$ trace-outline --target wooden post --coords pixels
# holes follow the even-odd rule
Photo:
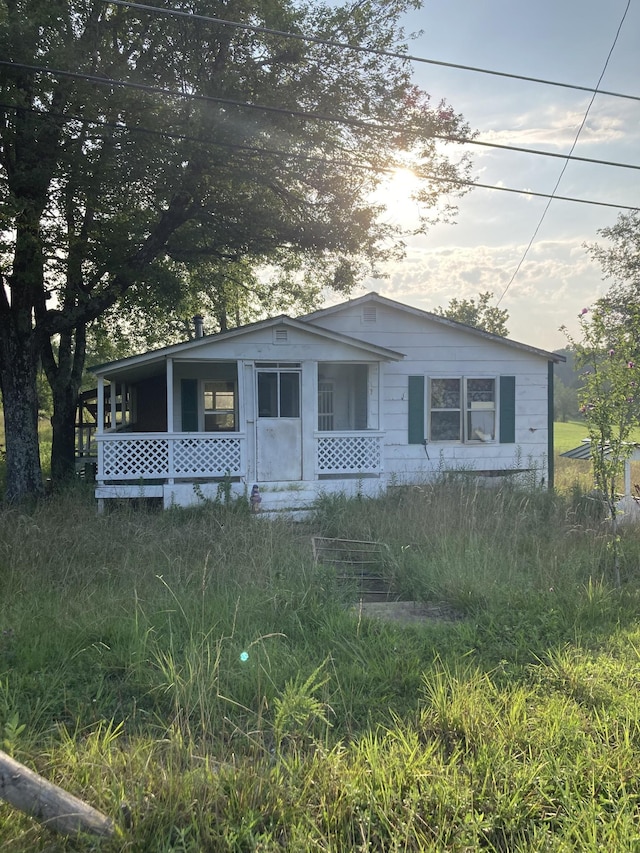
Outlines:
[[[84,832],[102,836],[113,836],[114,826],[112,820],[74,796],[48,781],[0,750],[0,797],[19,810],[24,812],[39,820],[47,827],[68,835]]]

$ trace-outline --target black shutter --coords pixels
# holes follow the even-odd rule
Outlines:
[[[425,437],[425,381],[424,376],[408,376],[408,444],[423,444]]]
[[[499,414],[500,436],[500,443],[515,443],[515,376],[500,376],[500,393],[499,402],[500,410]]]

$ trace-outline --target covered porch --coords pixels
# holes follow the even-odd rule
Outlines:
[[[311,501],[324,489],[332,490],[351,480],[379,480],[384,468],[383,437],[379,403],[382,370],[380,361],[358,362],[301,360],[284,362],[245,360],[195,361],[164,359],[158,364],[98,374],[98,427],[94,438],[97,449],[96,497],[102,509],[106,499],[161,498],[164,506],[186,505],[219,495],[221,484],[237,495],[248,495],[254,483],[258,485],[267,509],[269,494],[286,492]]]

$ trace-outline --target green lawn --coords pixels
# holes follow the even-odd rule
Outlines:
[[[567,451],[580,445],[583,439],[588,438],[588,431],[584,420],[573,420],[565,422],[555,422],[554,427],[554,447],[556,455]]]

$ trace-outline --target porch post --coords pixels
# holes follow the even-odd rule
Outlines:
[[[382,418],[382,410],[380,405],[381,393],[381,364],[378,362],[369,364],[368,377],[368,387],[369,397],[367,405],[367,427],[370,429],[375,429],[379,430],[383,429]]]
[[[123,428],[127,427],[129,415],[128,402],[127,398],[128,396],[128,386],[124,381],[121,385],[121,424]]]
[[[302,455],[302,480],[315,480],[316,456],[316,441],[314,434],[317,429],[318,419],[317,412],[318,390],[318,366],[316,361],[303,361],[301,367],[301,403]]]
[[[101,374],[98,378],[97,393],[96,440],[98,456],[97,469],[97,485],[103,485],[104,457],[104,444],[103,440],[104,430],[104,378]],[[98,513],[104,512],[104,499],[98,498],[97,505]]]
[[[174,432],[174,409],[173,386],[173,360],[170,358],[166,358],[166,374],[167,396],[167,432],[171,433]]]
[[[110,381],[110,401],[111,423],[111,430],[115,431],[117,427],[117,383],[114,381]]]
[[[244,431],[246,436],[246,471],[247,483],[249,484],[257,478],[256,456],[257,452],[256,443],[256,426],[257,408],[254,363],[250,361],[238,361],[238,383],[241,388],[239,406],[239,425],[240,431]]]
[[[174,405],[173,382],[173,358],[166,358],[166,381],[167,389],[166,393],[167,399],[167,435],[168,471],[169,476],[167,480],[168,484],[172,484],[175,482],[173,477],[174,471],[173,457],[174,445]]]
[[[96,434],[101,436],[104,432],[104,377],[100,375],[98,378],[97,395],[97,415]]]
[[[98,456],[97,479],[99,484],[103,483],[104,460],[104,443],[102,439],[104,432],[105,417],[104,402],[104,391],[105,387],[104,378],[101,374],[98,378],[97,392],[96,437]]]

